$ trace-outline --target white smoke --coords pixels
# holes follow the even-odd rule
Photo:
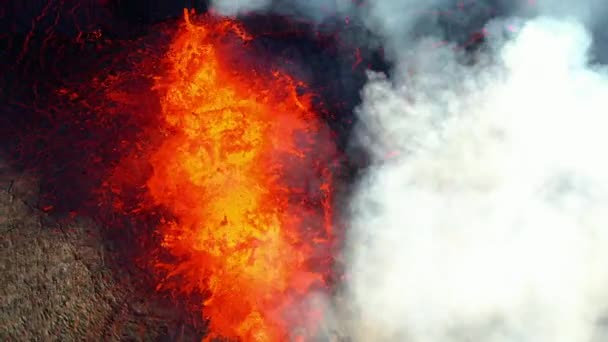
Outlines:
[[[255,12],[265,12],[270,11],[282,14],[288,14],[295,15],[318,21],[322,21],[328,17],[349,13],[356,7],[351,0],[211,0],[211,8],[216,12],[223,15],[233,16],[246,13]]]
[[[555,17],[568,18],[574,18],[589,25],[597,24],[599,20],[605,21],[605,12],[606,2],[602,0],[535,0],[534,3],[539,12],[548,15]]]
[[[357,4],[357,0],[211,0],[211,8],[218,14],[232,16],[254,12],[259,13],[272,12],[320,22],[330,18],[339,20],[346,17],[351,17],[359,19],[374,32],[383,35],[385,39],[390,39],[407,33],[416,19],[420,18],[426,11],[450,0],[393,0],[371,1],[361,1]]]
[[[218,13],[223,15],[227,15],[231,16],[248,12],[257,11],[261,11],[265,10],[271,6],[273,0],[212,0],[211,5],[212,9]]]
[[[591,36],[578,21],[562,19],[538,18],[524,23],[516,37],[500,36],[497,23],[488,26],[492,48],[472,66],[466,66],[452,49],[432,49],[423,41],[407,48],[415,52],[407,61],[407,67],[398,66],[392,79],[373,73],[363,91],[363,102],[357,113],[360,121],[358,138],[367,146],[375,161],[360,182],[353,199],[348,244],[349,276],[347,302],[353,303],[355,312],[347,329],[354,341],[458,342],[463,341],[514,342],[576,342],[608,340],[599,323],[608,305],[608,160],[603,155],[608,142],[608,74],[605,69],[588,64]],[[414,73],[398,72],[407,69]]]

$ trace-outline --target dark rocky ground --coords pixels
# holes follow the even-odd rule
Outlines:
[[[84,217],[75,217],[66,223],[54,219],[37,206],[38,186],[36,178],[25,173],[16,173],[0,160],[0,285],[0,340],[5,341],[198,341],[202,336],[202,332],[185,323],[171,305],[156,295],[147,295],[138,291],[140,287],[134,275],[124,274],[118,277],[113,256],[104,245],[98,225]]]

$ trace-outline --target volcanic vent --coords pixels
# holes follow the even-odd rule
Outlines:
[[[63,76],[48,81],[27,71],[33,65],[54,65],[19,49],[15,55],[23,61],[11,71],[15,77],[33,79],[33,95],[15,90],[7,104],[15,113],[7,124],[13,130],[5,136],[8,156],[15,166],[32,169],[42,178],[41,198],[32,204],[61,225],[81,216],[91,216],[103,227],[102,234],[112,249],[108,259],[118,283],[129,289],[109,317],[106,330],[117,329],[127,307],[138,315],[143,309],[129,301],[157,301],[146,306],[175,306],[180,313],[161,315],[167,319],[184,323],[169,324],[167,336],[183,336],[183,324],[192,325],[208,340],[223,338],[246,341],[314,340],[324,315],[311,301],[329,295],[339,232],[334,226],[334,182],[338,169],[335,137],[327,123],[331,121],[310,81],[288,73],[289,65],[277,63],[281,58],[263,59],[252,43],[257,36],[234,19],[184,10],[180,19],[154,25],[149,35],[115,41],[98,30],[90,34],[79,33],[74,39],[85,48],[93,46],[100,55],[91,58],[92,63]],[[33,111],[27,119],[17,120],[19,111],[39,107],[42,100],[49,111]],[[45,10],[61,12],[64,7],[51,5]],[[26,46],[37,47],[34,33]],[[54,44],[52,37],[40,43]],[[61,186],[68,181],[78,186]],[[32,149],[34,142],[43,150]],[[146,293],[149,286],[157,293]]]
[[[334,152],[328,133],[313,110],[301,84],[280,71],[260,70],[231,50],[242,47],[249,38],[235,22],[207,17],[194,21],[186,11],[185,20],[167,54],[167,74],[157,80],[155,87],[160,94],[162,119],[166,138],[150,156],[152,174],[146,183],[151,202],[167,209],[168,217],[160,220],[161,247],[172,256],[172,261],[158,260],[155,265],[164,278],[159,287],[178,292],[208,292],[203,313],[210,318],[211,334],[253,341],[283,341],[299,328],[314,335],[314,326],[320,318],[317,313],[306,310],[304,300],[311,291],[325,291],[325,278],[331,270],[332,214],[331,202],[332,180],[330,165]]]

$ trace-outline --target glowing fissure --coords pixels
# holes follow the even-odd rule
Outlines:
[[[242,70],[229,67],[223,54],[231,48],[223,40],[251,39],[231,21],[208,18],[196,23],[186,14],[186,19],[167,53],[168,74],[157,79],[155,89],[161,94],[161,108],[166,139],[150,158],[154,171],[147,183],[149,195],[153,202],[166,208],[170,215],[161,226],[162,248],[174,257],[176,262],[158,262],[156,266],[165,279],[157,288],[186,293],[198,292],[210,293],[204,304],[204,316],[210,318],[211,337],[220,336],[250,341],[278,341],[287,339],[290,332],[304,329],[310,338],[314,333],[314,326],[320,318],[312,311],[299,311],[301,299],[310,292],[325,287],[325,271],[311,270],[309,259],[323,257],[319,253],[331,239],[331,174],[325,166],[332,149],[307,98],[297,94],[297,81],[277,71],[263,75],[255,70]],[[319,184],[312,190],[306,188],[307,184]],[[288,317],[298,316],[297,323]]]

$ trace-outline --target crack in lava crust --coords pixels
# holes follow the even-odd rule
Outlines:
[[[186,12],[185,19],[166,56],[167,74],[157,78],[155,88],[160,94],[165,142],[150,156],[153,172],[147,183],[148,195],[155,204],[163,206],[173,218],[161,220],[162,247],[175,261],[158,261],[155,266],[164,278],[158,288],[185,293],[201,292],[210,294],[204,303],[204,315],[210,318],[210,339],[219,336],[250,341],[306,340],[314,336],[319,314],[304,304],[305,297],[315,291],[324,291],[331,266],[331,175],[329,164],[335,150],[328,134],[312,109],[310,98],[298,94],[301,84],[279,71],[261,72],[252,67],[235,66],[231,61],[250,37],[231,20],[206,17],[195,23]],[[307,332],[297,336],[292,334],[299,329]]]

